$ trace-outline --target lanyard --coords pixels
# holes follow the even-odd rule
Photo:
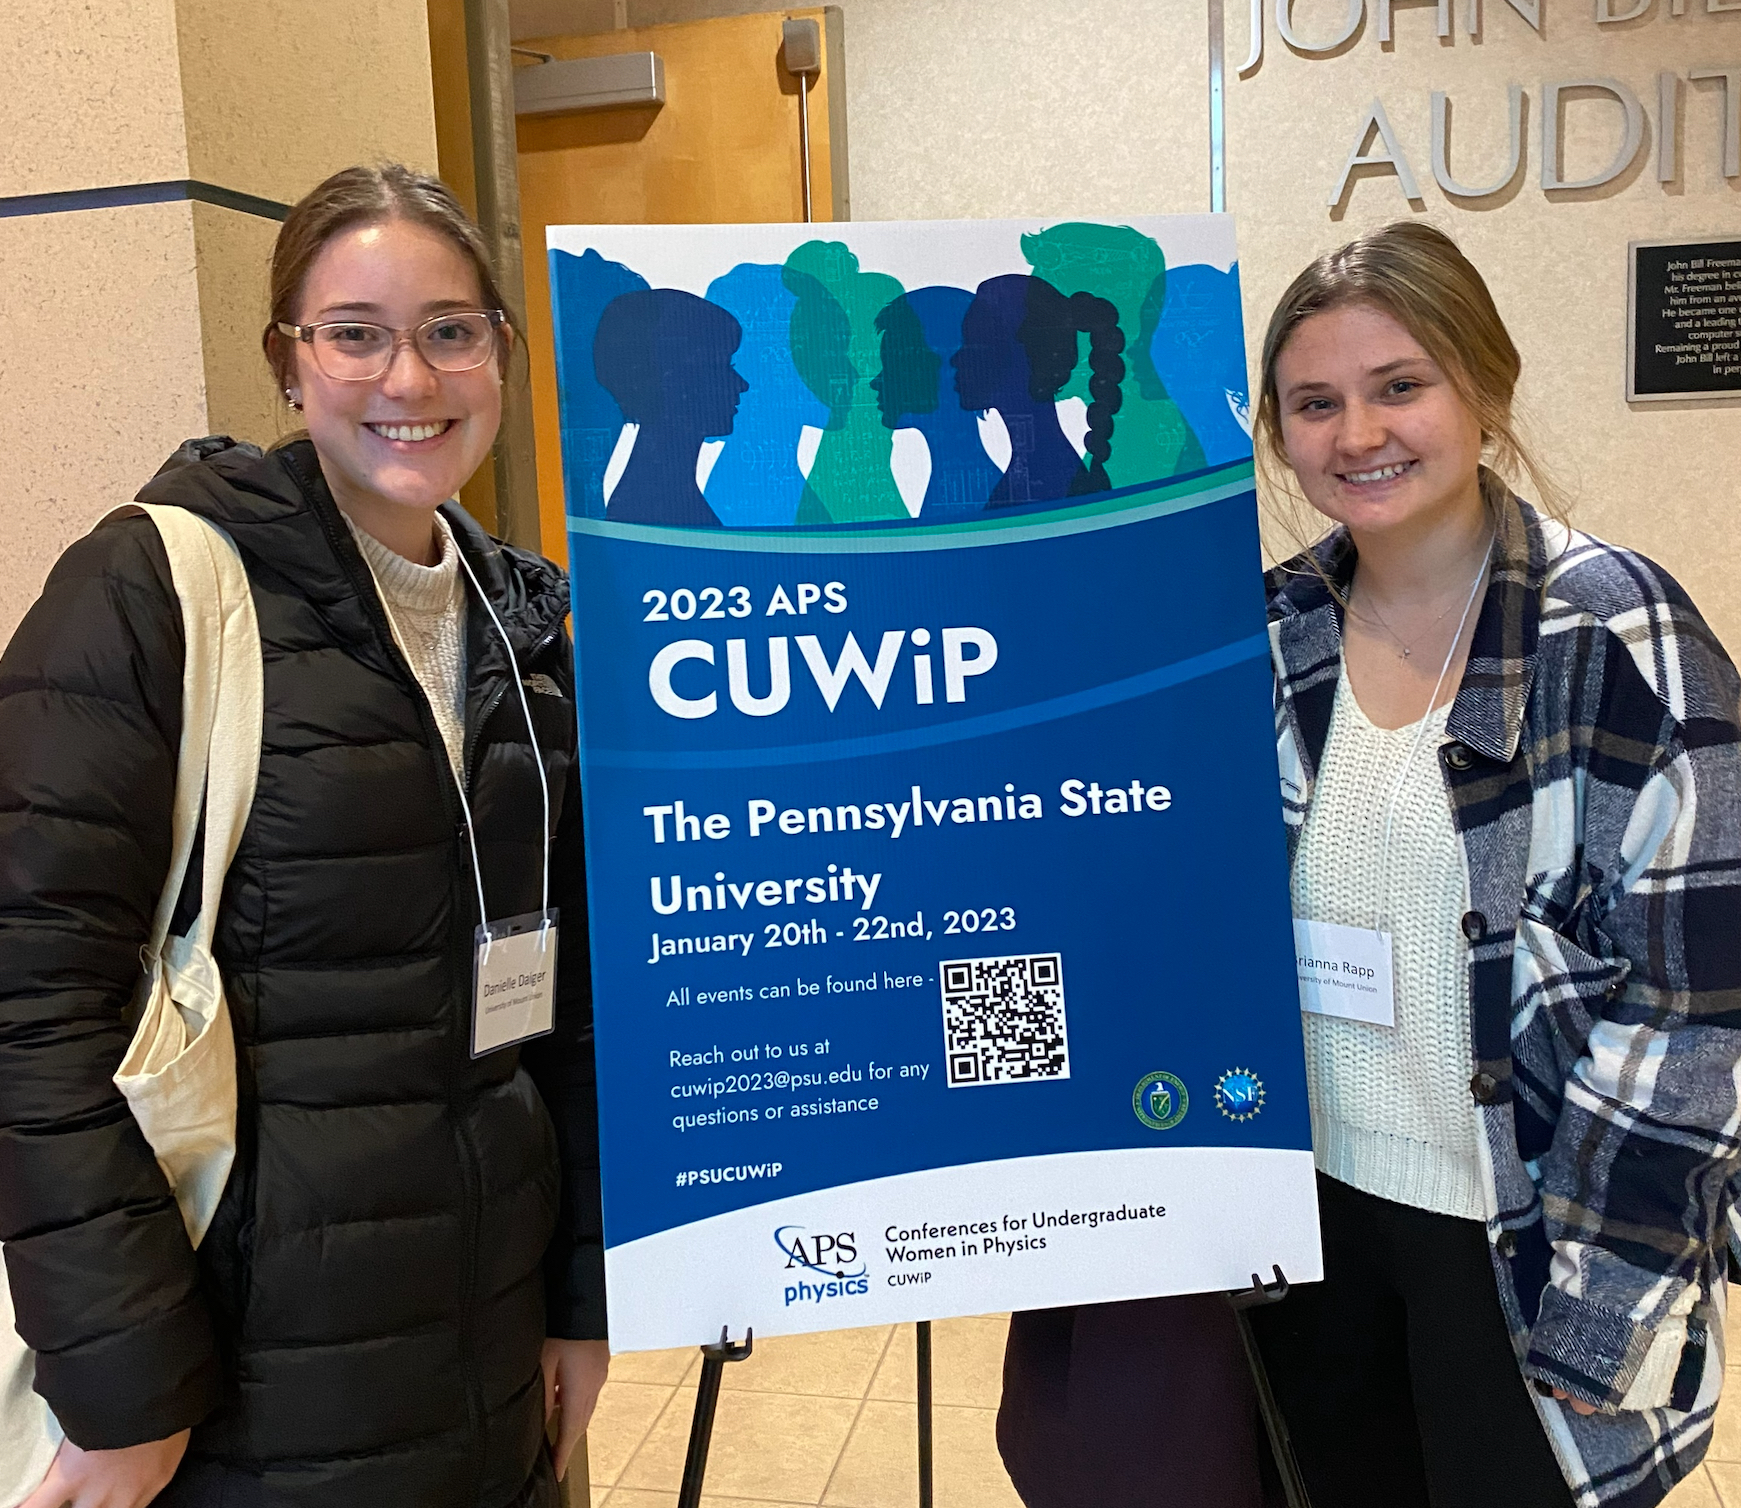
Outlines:
[[[1389,870],[1396,806],[1409,773],[1427,735],[1435,709],[1487,570],[1496,533],[1483,556],[1449,647],[1447,654],[1412,743],[1387,799],[1380,876],[1381,913],[1379,930],[1389,932]]]
[[[543,852],[539,943],[541,952],[550,926],[549,913],[550,853],[549,819],[550,807],[548,781],[518,663],[506,630],[459,545],[449,533],[454,553],[502,641],[525,720],[541,788]],[[483,958],[488,959],[492,938],[471,809],[466,790],[466,770],[457,769],[455,783],[464,818],[479,907],[480,920],[484,925]],[[410,664],[409,655],[392,608],[366,555],[362,556],[384,610],[395,643]]]

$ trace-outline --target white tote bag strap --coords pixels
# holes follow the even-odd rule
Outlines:
[[[181,607],[184,630],[183,718],[172,831],[172,864],[154,919],[150,952],[161,953],[183,886],[203,806],[206,817],[200,915],[187,941],[208,949],[224,878],[238,846],[255,793],[262,727],[263,677],[259,635],[251,588],[235,545],[223,531],[182,508],[136,503],[129,508],[149,515],[162,540]]]
[[[232,540],[183,508],[141,506],[160,533],[182,610],[186,644],[183,723],[173,830],[173,860],[145,957],[146,973],[139,1026],[114,1078],[171,1186],[191,1240],[197,1247],[213,1219],[233,1162],[237,1103],[235,1049],[221,975],[210,948],[226,872],[239,845],[255,792],[262,735],[263,664],[251,588]],[[203,803],[205,832],[198,917],[182,937],[167,934],[184,882]]]

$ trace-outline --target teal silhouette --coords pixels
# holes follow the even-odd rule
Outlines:
[[[796,520],[801,525],[909,518],[890,468],[893,444],[873,382],[881,369],[881,339],[875,323],[879,312],[904,290],[893,276],[861,272],[856,256],[843,244],[813,241],[795,248],[784,265],[782,280],[797,300],[789,322],[793,364],[805,385],[827,407],[829,415],[800,502]]]
[[[925,522],[982,511],[1002,475],[986,454],[980,437],[978,413],[961,405],[952,361],[962,342],[962,323],[974,296],[959,287],[935,286],[914,290],[889,303],[876,318],[882,336],[881,371],[872,384],[878,392],[884,423],[892,429],[908,426],[918,429],[927,443],[932,469],[919,516]]]
[[[607,260],[590,248],[580,258],[556,249],[549,252],[563,473],[567,511],[576,516],[599,518],[606,515],[602,481],[625,420],[619,405],[596,378],[593,355],[595,331],[603,309],[621,293],[647,289],[648,281],[622,264]]]
[[[718,528],[719,522],[696,483],[696,464],[703,441],[731,433],[738,401],[748,385],[731,364],[742,334],[736,318],[706,300],[676,289],[654,289],[621,294],[602,311],[593,343],[597,381],[617,400],[626,421],[639,427],[627,465],[610,499],[605,517],[613,521]]]
[[[710,474],[704,490],[709,505],[727,527],[789,526],[794,523],[806,481],[796,460],[801,432],[806,424],[821,430],[829,421],[829,411],[801,381],[792,363],[790,325],[796,298],[783,282],[781,266],[745,263],[714,280],[707,290],[708,300],[733,315],[741,324],[744,338],[733,363],[750,385],[738,409],[735,426]]]
[[[1070,221],[1022,237],[1022,250],[1033,270],[1066,295],[1089,292],[1113,304],[1131,357],[1123,380],[1117,439],[1106,462],[1106,472],[1113,488],[1139,485],[1204,468],[1202,445],[1153,365],[1150,348],[1166,294],[1166,258],[1157,242],[1131,227]],[[1079,363],[1074,377],[1059,396],[1087,396],[1091,377],[1086,363]]]

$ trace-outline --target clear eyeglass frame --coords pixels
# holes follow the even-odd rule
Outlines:
[[[434,372],[453,374],[473,370],[486,364],[498,351],[500,329],[508,322],[504,310],[451,310],[431,317],[412,327],[392,327],[362,320],[338,320],[301,324],[279,321],[275,327],[281,334],[308,345],[318,368],[329,380],[355,382],[376,381],[390,369],[402,344],[411,346]],[[376,368],[367,372],[331,370],[326,359],[337,354],[318,339],[320,331],[337,328],[377,331],[391,339]],[[453,365],[451,352],[443,352],[428,336],[434,328],[460,320],[486,320],[489,337],[479,344],[477,357]]]

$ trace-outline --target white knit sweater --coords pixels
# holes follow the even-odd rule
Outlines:
[[[429,702],[457,780],[462,780],[465,677],[465,591],[461,582],[457,548],[447,521],[438,513],[433,516],[441,555],[436,566],[421,566],[386,547],[347,518],[351,531],[375,580],[402,649]]]
[[[1335,1179],[1393,1202],[1468,1219],[1487,1215],[1479,1162],[1477,1118],[1469,1088],[1472,1057],[1467,945],[1459,926],[1468,907],[1466,874],[1437,757],[1450,706],[1429,713],[1424,739],[1420,723],[1393,730],[1376,728],[1360,709],[1344,672],[1337,689],[1332,725],[1291,877],[1295,915],[1303,919],[1391,931],[1395,969],[1395,1028],[1309,1014],[1304,1017],[1308,1082],[1317,1167]],[[1393,789],[1397,791],[1386,880],[1383,859],[1387,811]]]

